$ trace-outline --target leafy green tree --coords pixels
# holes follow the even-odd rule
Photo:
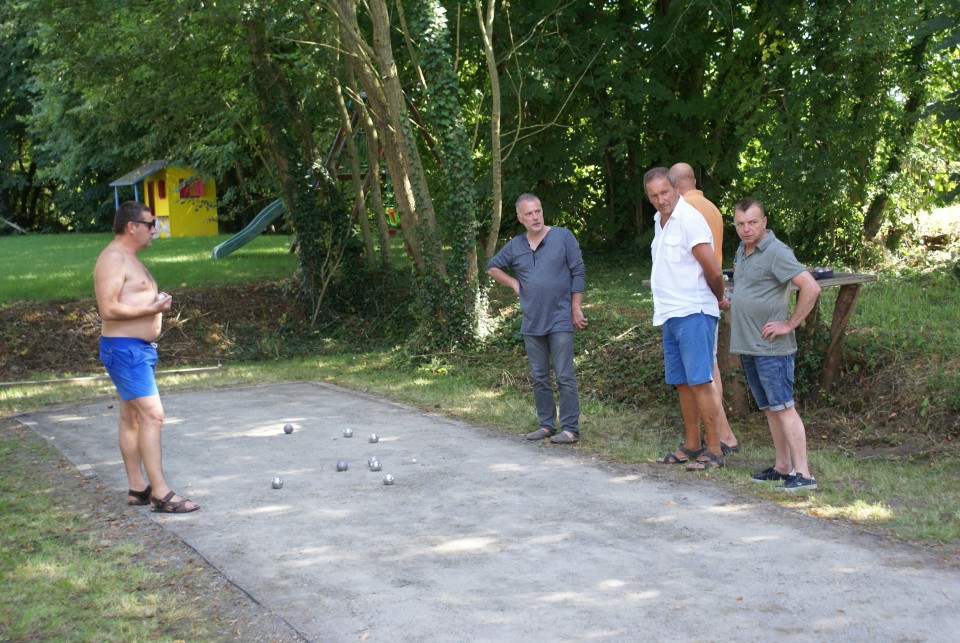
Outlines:
[[[352,242],[354,222],[320,167],[340,120],[332,77],[345,78],[348,91],[366,92],[371,152],[382,142],[416,278],[423,325],[415,343],[442,347],[472,337],[481,307],[477,245],[500,237],[498,214],[507,210],[502,237],[517,232],[510,203],[521,191],[540,193],[551,222],[572,228],[586,245],[644,246],[652,213],[639,180],[647,168],[683,160],[695,166],[705,193],[725,210],[739,197],[752,193],[768,203],[776,226],[807,259],[852,263],[869,259],[883,241],[892,244],[916,212],[955,193],[957,184],[958,0],[888,1],[881,12],[868,0],[717,2],[713,0],[529,0],[523,3],[474,3],[445,0],[326,0],[314,5],[286,0],[248,0],[143,2],[94,0],[69,5],[41,0],[17,0],[0,6],[4,92],[0,102],[1,206],[35,228],[104,226],[114,206],[109,180],[157,157],[201,168],[219,179],[222,219],[244,221],[277,195],[285,200],[303,259],[304,291],[316,309],[336,260]],[[493,110],[494,84],[499,85],[500,109]]]
[[[912,155],[923,159],[920,163],[913,165],[932,169],[929,173],[924,173],[921,181],[934,188],[937,205],[948,205],[960,195],[960,0],[944,0],[939,11],[930,12],[928,20],[922,25],[917,36],[921,38],[929,34],[932,39],[928,63],[930,83],[928,87],[930,98],[923,112],[923,117],[916,131]]]
[[[155,157],[185,163],[215,174],[226,187],[225,200],[231,199],[231,175],[247,196],[266,193],[282,197],[299,240],[300,275],[304,295],[315,313],[349,234],[349,222],[339,198],[339,191],[314,163],[318,155],[315,130],[335,117],[326,103],[318,109],[325,91],[313,49],[305,50],[295,45],[302,29],[297,3],[224,2],[204,7],[191,2],[123,3],[125,11],[118,11],[115,3],[91,2],[81,7],[51,7],[39,0],[30,5],[39,26],[35,83],[42,98],[35,103],[31,123],[46,174],[73,190],[64,191],[60,210],[78,221],[99,210],[107,219],[114,203],[108,180]]]
[[[409,18],[409,32],[419,39],[418,56],[424,81],[422,114],[436,136],[442,171],[438,173],[440,192],[444,196],[439,209],[440,230],[443,240],[450,245],[451,251],[445,262],[447,270],[444,282],[424,287],[424,297],[434,299],[434,305],[425,308],[434,311],[428,332],[433,337],[443,332],[441,344],[449,345],[471,340],[476,336],[480,313],[477,237],[477,215],[474,196],[476,179],[465,122],[459,79],[455,70],[452,42],[446,11],[437,0],[416,0],[408,4]],[[432,275],[422,275],[421,280],[438,278]]]
[[[766,79],[763,106],[754,119],[756,135],[745,158],[743,187],[767,200],[779,224],[802,256],[855,263],[866,259],[864,242],[875,238],[883,225],[897,226],[915,212],[932,204],[933,193],[907,174],[918,176],[928,172],[914,164],[921,159],[912,154],[924,104],[928,102],[930,37],[922,28],[934,9],[934,3],[889,2],[881,12],[870,2],[842,0],[812,4],[798,3],[790,10],[779,12],[769,27],[774,35],[785,34],[770,43],[778,49],[762,56],[757,67]]]
[[[354,0],[337,0],[326,5],[341,25],[341,44],[361,86],[384,147],[403,227],[403,232],[415,271],[419,326],[408,347],[414,353],[443,351],[476,339],[480,312],[478,283],[473,166],[462,116],[459,81],[452,67],[452,46],[445,10],[436,0],[417,0],[404,6],[399,2],[392,17],[384,0],[370,0],[359,15]],[[410,108],[417,81],[421,85],[417,91],[428,137],[438,140],[435,150],[437,165],[433,173],[420,148],[422,137]],[[408,65],[399,64],[392,36],[398,27],[412,51]],[[450,244],[451,252],[444,252],[444,243]]]
[[[499,32],[495,50],[511,52],[503,61],[505,127],[525,153],[511,156],[504,166],[505,192],[515,194],[525,187],[543,192],[548,211],[596,243],[624,243],[643,236],[652,215],[643,198],[640,177],[648,167],[684,160],[696,167],[706,195],[727,209],[739,197],[752,193],[768,202],[777,225],[806,258],[853,263],[870,260],[863,243],[888,235],[934,200],[936,183],[948,188],[950,171],[936,155],[953,148],[953,126],[929,105],[949,104],[955,73],[948,63],[957,52],[943,32],[955,24],[956,3],[890,1],[880,10],[865,0],[754,2],[732,3],[622,0],[555,5],[533,2],[509,16],[510,32]]]
[[[32,142],[28,135],[24,119],[29,113],[35,95],[30,86],[30,64],[35,55],[28,30],[8,4],[0,5],[0,91],[0,215],[6,222],[0,220],[0,233],[14,225],[27,228],[45,227],[48,223],[42,215],[48,211],[46,200],[49,196],[49,189],[36,181],[37,164],[33,160]]]
[[[203,7],[190,2],[141,3],[96,1],[67,6],[36,0],[23,0],[22,15],[36,25],[37,51],[32,70],[37,96],[28,122],[41,178],[63,186],[55,198],[60,217],[85,225],[108,226],[114,207],[109,181],[151,159],[162,158],[196,167],[219,178],[222,219],[228,220],[247,207],[247,217],[253,217],[257,200],[276,197],[276,180],[264,160],[262,130],[257,120],[257,103],[249,87],[253,71],[236,2]]]

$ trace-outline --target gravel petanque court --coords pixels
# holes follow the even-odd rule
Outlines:
[[[201,511],[184,515],[153,515],[153,519],[188,543],[232,581],[312,641],[499,641],[778,640],[953,641],[960,630],[960,573],[955,565],[941,565],[931,553],[807,517],[767,502],[742,498],[714,488],[697,477],[675,481],[644,475],[648,465],[618,468],[602,465],[566,447],[535,443],[326,384],[305,382],[165,395],[164,466],[172,488],[202,505]],[[112,399],[17,417],[54,444],[75,464],[124,495],[126,484],[116,438],[117,409]],[[383,469],[372,472],[368,463],[376,455]]]

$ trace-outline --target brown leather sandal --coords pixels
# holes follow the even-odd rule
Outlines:
[[[175,492],[171,490],[162,500],[152,496],[150,498],[151,507],[153,512],[170,513],[189,513],[197,510],[201,507],[197,505],[191,508],[186,507],[186,502],[192,502],[188,499],[183,499],[179,501],[171,501],[171,498],[175,496]]]
[[[697,458],[686,466],[687,471],[704,471],[711,469],[724,467],[724,458],[722,455],[718,456],[708,450],[704,450]]]
[[[677,452],[669,452],[656,460],[656,463],[663,464],[685,464],[698,457],[704,450],[690,450],[681,445],[678,450],[685,455],[685,458],[681,458],[675,454]]]
[[[149,483],[143,491],[135,491],[132,489],[128,489],[128,505],[135,506],[143,506],[151,503],[150,501],[152,489]],[[130,500],[130,498],[134,498],[137,500]]]

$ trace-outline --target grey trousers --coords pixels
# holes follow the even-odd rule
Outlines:
[[[553,387],[551,383],[551,362],[559,395],[559,419],[561,428],[579,436],[579,417],[580,413],[579,396],[573,361],[574,333],[570,332],[557,332],[542,336],[523,335],[527,355],[532,379],[532,386],[539,425],[556,433],[557,407],[554,400]]]

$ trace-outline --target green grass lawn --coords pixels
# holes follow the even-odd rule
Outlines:
[[[0,236],[0,305],[26,300],[35,301],[73,300],[93,297],[92,271],[99,253],[114,237],[108,233],[91,234]],[[231,235],[155,239],[152,245],[138,254],[164,291],[174,292],[176,288],[282,279],[294,274],[297,258],[288,251],[291,239],[288,235],[262,235],[223,259],[212,259],[212,249]]]

